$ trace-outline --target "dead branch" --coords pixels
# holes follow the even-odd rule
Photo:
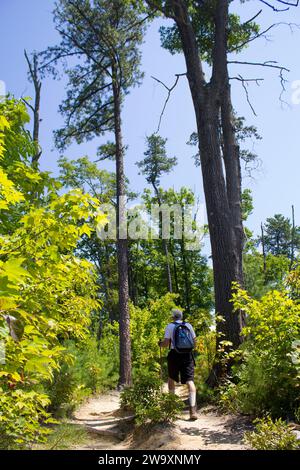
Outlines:
[[[248,24],[255,20],[262,12],[263,11],[262,9],[251,18],[245,22],[244,21],[243,26]]]
[[[234,77],[229,77],[229,80],[237,80],[243,82],[255,82],[258,86],[260,81],[264,81],[264,78],[254,78],[246,79],[239,75],[240,76]]]
[[[284,25],[289,27],[292,34],[294,32],[292,28],[296,28],[300,29],[300,25],[295,23],[278,22],[271,25],[263,31],[254,36],[235,47],[230,50],[230,53],[235,51],[238,50],[251,42],[261,37],[267,38],[266,34],[272,29],[276,27]]]
[[[29,107],[32,111],[33,112],[35,111],[34,107],[29,103],[30,102],[25,99],[26,98],[21,97],[21,99],[25,105]]]
[[[254,115],[257,116],[256,112],[250,100],[248,91],[247,86],[244,80],[241,81],[241,82],[245,92],[247,101]]]
[[[279,99],[282,104],[288,104],[282,98],[283,93],[286,91],[285,84],[287,81],[284,77],[283,73],[286,72],[290,72],[290,70],[284,66],[276,65],[277,61],[254,62],[240,61],[229,61],[226,63],[231,64],[237,64],[241,65],[258,66],[265,67],[274,69],[279,70],[279,74],[280,82],[282,90],[280,94]]]
[[[290,8],[291,7],[298,7],[299,3],[299,0],[295,0],[295,2],[293,2],[285,0],[275,0],[279,3],[286,6],[285,8],[277,8],[266,0],[259,0],[259,1],[267,6],[273,10],[273,11],[278,12],[288,11]]]
[[[29,72],[29,76],[34,86],[35,92],[35,101],[33,107],[27,100],[23,98],[22,101],[32,110],[34,119],[33,133],[32,138],[35,143],[36,147],[36,151],[32,158],[32,165],[36,167],[37,166],[42,153],[42,149],[40,148],[39,141],[40,114],[40,110],[41,92],[42,82],[40,78],[39,71],[38,55],[34,52],[32,60],[31,62],[25,49],[24,54],[28,66]]]
[[[156,81],[160,84],[167,90],[168,94],[161,113],[160,116],[158,127],[156,133],[159,133],[163,116],[165,112],[166,108],[171,96],[172,91],[174,90],[177,85],[180,78],[180,77],[185,76],[186,76],[186,73],[181,73],[183,74],[177,74],[175,75],[176,79],[174,84],[172,85],[174,86],[169,87],[163,82],[157,78],[153,76],[151,76],[152,79]]]

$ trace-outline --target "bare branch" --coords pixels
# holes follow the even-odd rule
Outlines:
[[[290,72],[290,70],[285,67],[278,65],[273,65],[278,63],[277,61],[273,61],[257,62],[237,61],[229,61],[226,63],[231,64],[249,65],[252,66],[260,66],[272,68],[277,69],[283,71]]]
[[[248,24],[255,20],[262,12],[262,9],[250,19],[243,23],[243,26]]]
[[[267,39],[266,35],[269,31],[275,27],[282,26],[282,25],[289,26],[290,29],[293,34],[293,27],[300,29],[300,25],[295,23],[278,22],[280,23],[275,23],[271,25],[263,31],[254,36],[235,47],[230,50],[230,53],[240,49],[240,48],[261,37],[265,37],[265,39]]]
[[[297,7],[299,3],[299,0],[295,0],[295,2],[294,3],[290,1],[282,0],[277,0],[278,2],[283,4],[286,5]]]
[[[248,91],[247,86],[247,85],[243,79],[242,82],[241,81],[243,87],[245,91],[247,101],[254,115],[257,116],[256,112],[250,100]]]
[[[276,8],[265,0],[258,0],[262,3],[269,7],[274,11],[276,12],[280,12],[289,10],[289,7],[282,9],[280,9]]]
[[[32,67],[32,64],[29,58],[26,50],[24,50],[24,54],[26,61],[28,65],[29,70],[31,78],[33,79],[35,75],[34,71]]]
[[[299,3],[299,0],[295,0],[295,2],[293,2],[285,0],[275,0],[279,3],[287,6],[284,8],[277,8],[268,1],[264,0],[259,0],[259,1],[272,9],[273,11],[278,12],[288,11],[290,8],[291,7],[298,7]]]
[[[288,81],[283,77],[283,72],[290,72],[290,70],[285,67],[279,65],[278,66],[276,61],[255,62],[239,61],[228,61],[228,64],[238,64],[243,65],[258,66],[270,68],[274,69],[279,70],[279,75],[281,86],[282,89],[280,94],[279,99],[282,104],[289,104],[283,100],[282,97],[284,92],[286,91],[285,84]],[[244,87],[245,83],[243,83]]]
[[[237,80],[243,82],[256,82],[256,83],[259,87],[259,83],[260,81],[264,81],[264,78],[254,78],[246,79],[242,77],[240,75],[236,77],[229,77],[229,80]]]
[[[172,91],[174,90],[177,85],[180,78],[180,77],[188,75],[185,73],[181,73],[183,74],[175,74],[176,78],[175,82],[172,87],[169,87],[163,82],[157,78],[153,76],[151,76],[152,79],[156,81],[164,87],[168,92],[167,97],[165,102],[161,113],[160,116],[158,127],[156,133],[158,133],[160,129],[163,116],[165,112],[166,108],[171,96]]]
[[[34,112],[35,110],[34,108],[25,98],[21,97],[21,99],[26,105],[27,106]]]

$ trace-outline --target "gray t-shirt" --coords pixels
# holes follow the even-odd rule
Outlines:
[[[171,349],[174,349],[173,340],[173,335],[175,327],[175,324],[173,323],[169,323],[171,324],[168,324],[165,330],[165,339],[171,339]],[[194,330],[191,324],[185,322],[185,325],[190,329],[192,336],[193,339],[197,338],[196,337]],[[179,324],[184,323],[181,320],[178,320],[175,322]]]

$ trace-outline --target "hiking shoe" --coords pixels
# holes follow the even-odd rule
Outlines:
[[[196,410],[196,406],[190,406],[190,420],[194,421],[198,419],[197,411]]]

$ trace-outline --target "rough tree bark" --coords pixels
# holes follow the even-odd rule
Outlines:
[[[117,247],[118,269],[119,303],[119,316],[120,354],[120,371],[119,386],[130,385],[132,381],[131,358],[130,320],[129,309],[128,261],[128,241],[126,235],[127,231],[126,208],[126,192],[124,166],[124,153],[121,122],[121,91],[117,84],[117,80],[113,80],[114,114],[114,126],[116,150],[116,168],[117,190]],[[114,70],[113,77],[117,74]]]
[[[243,283],[242,264],[242,251],[244,240],[241,209],[241,174],[239,152],[239,148],[236,141],[232,117],[232,108],[227,63],[227,42],[228,2],[224,0],[216,1],[215,22],[215,40],[213,54],[212,79],[208,84],[205,80],[195,34],[188,13],[186,3],[181,0],[171,0],[170,4],[173,11],[173,18],[177,25],[181,40],[187,68],[187,76],[192,97],[196,117],[203,181],[211,243],[214,275],[215,299],[216,314],[224,316],[225,321],[217,324],[218,339],[217,346],[225,339],[231,342],[233,348],[237,348],[241,343],[241,329],[243,325],[243,316],[241,312],[234,312],[231,300],[233,282]],[[217,362],[207,382],[213,387],[220,377],[222,371]],[[224,153],[221,152],[220,135],[222,129],[222,134]]]

